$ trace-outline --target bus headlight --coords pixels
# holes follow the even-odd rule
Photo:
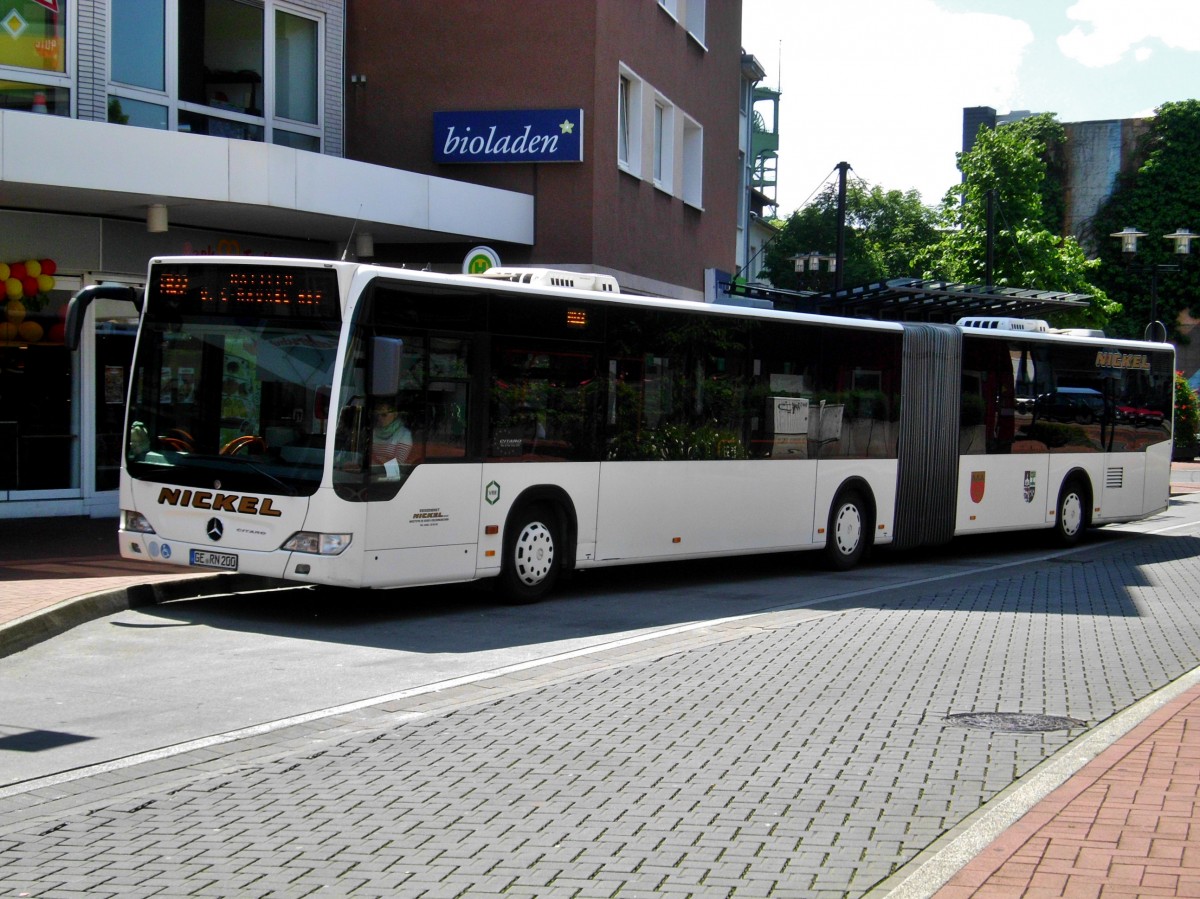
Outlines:
[[[344,551],[351,543],[352,534],[333,534],[301,531],[296,533],[282,545],[282,549],[298,552],[326,555],[337,555]]]
[[[127,510],[121,510],[121,529],[132,532],[151,534],[156,533],[146,517],[142,514],[138,512]]]

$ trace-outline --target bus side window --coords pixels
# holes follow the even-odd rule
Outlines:
[[[430,337],[429,344],[427,382],[423,393],[422,410],[413,418],[414,446],[414,461],[465,458],[468,435],[468,415],[470,396],[470,366],[471,340],[453,337]]]
[[[494,373],[492,378],[489,447],[489,458],[510,461],[529,460],[548,461],[591,460],[597,455],[597,406],[602,394],[603,382],[598,376],[598,358],[594,347],[588,344],[553,341],[511,341],[498,339],[493,346]]]

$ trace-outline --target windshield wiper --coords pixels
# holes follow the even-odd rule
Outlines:
[[[246,457],[234,456],[224,456],[219,458],[221,462],[234,462],[242,466],[246,467],[270,480],[289,495],[294,496],[300,495],[299,491],[294,487],[272,474],[268,471]]]

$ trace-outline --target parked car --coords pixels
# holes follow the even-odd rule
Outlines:
[[[1119,420],[1132,424],[1136,427],[1162,427],[1166,416],[1162,412],[1142,407],[1126,406],[1118,406],[1117,411]]]
[[[1092,388],[1062,387],[1051,393],[1043,394],[1038,397],[1036,403],[1036,414],[1047,419],[1064,422],[1090,423],[1103,419],[1105,412],[1105,400],[1100,391]]]

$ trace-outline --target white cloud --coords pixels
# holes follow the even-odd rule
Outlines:
[[[1190,0],[1079,0],[1066,11],[1068,18],[1082,23],[1058,38],[1058,46],[1064,55],[1088,67],[1101,67],[1118,63],[1132,48],[1138,61],[1145,61],[1154,50],[1141,45],[1147,41],[1156,40],[1169,48],[1200,52],[1200,3]]]
[[[780,212],[791,213],[839,160],[847,160],[861,177],[891,189],[919,189],[926,203],[934,203],[959,179],[953,155],[961,146],[962,108],[988,104],[1004,112],[1018,102],[1019,68],[1034,35],[1027,23],[1002,15],[950,12],[927,0],[743,0],[743,47],[760,59],[774,87],[777,53],[782,50]]]

